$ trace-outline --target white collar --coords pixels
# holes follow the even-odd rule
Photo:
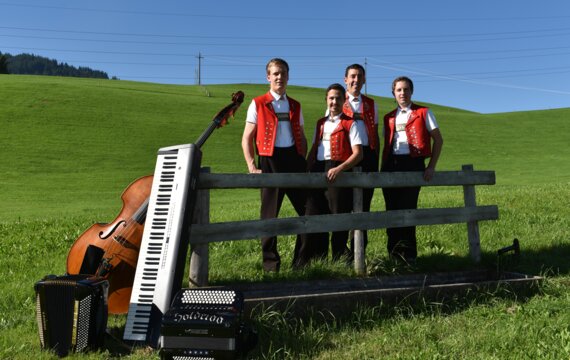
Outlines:
[[[327,120],[333,122],[339,121],[340,119],[341,114],[337,114],[339,115],[333,116],[329,115]]]
[[[281,96],[283,96],[283,100],[286,100],[287,98],[286,94],[280,95],[275,92],[272,90],[270,90],[270,92],[274,99],[276,101],[280,100]]]
[[[400,107],[398,107],[398,114],[403,113],[411,113],[411,103],[410,106],[402,108]]]
[[[353,99],[357,99],[359,103],[360,102],[362,101],[361,96],[362,95],[355,96],[351,95],[353,94],[347,93],[348,97],[348,99],[352,104],[353,100]]]

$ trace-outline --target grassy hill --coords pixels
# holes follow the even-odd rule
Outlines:
[[[268,310],[254,321],[260,335],[259,345],[252,355],[252,359],[447,359],[466,358],[489,359],[570,359],[570,311],[570,210],[567,203],[570,196],[570,149],[567,145],[566,122],[570,109],[484,115],[431,104],[446,139],[439,170],[459,170],[462,164],[473,164],[476,170],[496,170],[498,185],[477,188],[478,203],[499,205],[500,220],[480,223],[483,262],[474,266],[469,260],[465,224],[418,227],[418,263],[413,272],[431,272],[479,268],[496,269],[496,250],[520,238],[522,250],[520,261],[510,268],[524,273],[545,275],[548,279],[536,295],[526,297],[507,289],[454,300],[451,304],[425,303],[413,308],[403,303],[396,307],[381,305],[325,322],[326,313],[306,321]],[[157,148],[194,142],[237,89],[246,92],[246,101],[231,124],[214,132],[203,148],[203,166],[210,166],[213,172],[246,172],[240,144],[246,110],[251,98],[268,90],[266,85],[222,85],[205,88],[92,79],[0,75],[0,242],[0,359],[56,358],[39,350],[33,284],[46,274],[64,274],[66,256],[75,239],[94,222],[112,221],[120,209],[120,194],[132,180],[154,171]],[[226,284],[238,281],[280,281],[303,278],[355,276],[350,269],[337,263],[317,263],[305,272],[294,272],[289,268],[295,237],[280,237],[279,246],[284,266],[278,276],[268,276],[261,271],[259,241],[222,242],[210,246],[210,284]],[[258,218],[259,193],[255,190],[216,191],[212,196],[212,221]],[[398,274],[406,271],[387,261],[384,230],[372,230],[366,252],[368,267],[373,274]],[[301,101],[306,121],[306,134],[311,138],[315,122],[324,112],[324,89],[290,87],[289,95]],[[464,199],[460,188],[423,188],[419,207],[461,206]],[[125,359],[159,359],[158,353],[140,348]],[[124,324],[125,316],[111,316],[108,326],[118,332]],[[382,115],[396,106],[391,99],[377,98]],[[69,358],[91,359],[110,358],[111,353],[75,355]],[[377,190],[372,207],[374,211],[384,208],[383,198]],[[293,216],[289,203],[285,201],[282,216]]]
[[[0,219],[39,218],[63,215],[67,213],[81,214],[106,212],[117,205],[119,193],[134,179],[153,172],[158,147],[194,142],[210,123],[213,115],[229,102],[233,91],[244,90],[247,99],[230,125],[214,132],[203,148],[203,166],[211,166],[214,172],[246,172],[241,151],[240,143],[247,106],[252,98],[267,91],[267,85],[226,85],[208,86],[209,97],[204,89],[196,86],[162,85],[135,82],[51,77],[2,75],[0,79],[0,143],[2,147],[0,200],[3,205],[0,211]],[[565,120],[570,114],[570,109],[484,115],[431,104],[444,135],[445,144],[439,170],[457,170],[464,164],[474,164],[475,169],[496,171],[498,184],[534,184],[570,181],[570,166],[561,166],[570,156],[570,147],[566,145]],[[315,121],[323,114],[325,107],[323,89],[291,86],[288,93],[302,103],[306,124],[305,130],[308,138],[312,137]],[[380,113],[384,114],[394,107],[394,100],[375,97],[379,102]]]

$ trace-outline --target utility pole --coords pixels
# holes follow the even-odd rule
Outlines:
[[[364,65],[365,73],[367,73],[367,58],[365,57]],[[367,96],[367,83],[363,84],[365,85],[365,96]]]
[[[201,60],[203,57],[202,55],[201,57],[201,52],[199,52],[198,59],[198,85],[201,85]]]

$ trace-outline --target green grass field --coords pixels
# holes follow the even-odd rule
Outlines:
[[[231,124],[214,132],[203,148],[203,166],[210,166],[213,172],[246,172],[240,144],[246,110],[251,98],[266,91],[267,86],[243,84],[208,86],[208,92],[197,86],[162,85],[120,81],[47,77],[0,75],[0,145],[3,151],[0,160],[0,353],[1,359],[55,358],[52,354],[40,351],[36,325],[33,284],[47,274],[64,274],[67,251],[78,236],[93,223],[112,221],[121,209],[120,194],[134,178],[153,173],[158,147],[195,142],[217,111],[230,102],[232,92],[243,90],[247,97]],[[547,276],[538,292],[528,297],[503,289],[456,300],[449,304],[430,303],[361,309],[357,313],[326,320],[317,315],[311,321],[292,318],[288,314],[265,312],[254,321],[260,335],[260,344],[250,356],[256,359],[441,359],[570,359],[570,211],[568,207],[570,176],[570,149],[567,145],[566,122],[570,109],[494,114],[480,114],[431,104],[446,140],[438,170],[459,170],[462,164],[473,164],[476,170],[496,170],[497,185],[477,188],[477,203],[499,205],[500,220],[480,223],[483,258],[481,267],[494,268],[496,249],[509,245],[516,236],[522,243],[521,261],[512,270]],[[267,278],[261,271],[259,243],[254,240],[211,245],[210,282],[217,285],[240,281],[277,281],[318,276],[352,276],[350,270],[336,264],[318,264],[304,273],[295,273],[286,268],[277,277]],[[471,269],[464,224],[418,227],[420,257],[416,271],[425,272]],[[212,194],[212,222],[258,218],[258,191],[224,190]],[[302,103],[308,139],[312,136],[314,124],[324,111],[324,90],[292,86],[287,93]],[[386,259],[384,231],[371,231],[367,257],[372,270],[390,274],[406,270],[392,267]],[[462,206],[461,188],[425,188],[420,197],[420,207]],[[279,244],[285,266],[289,264],[294,243],[292,237],[283,237]],[[103,353],[74,355],[70,358],[92,359],[117,357],[112,350]],[[158,358],[158,353],[139,349],[126,358]],[[391,99],[377,98],[382,115],[396,106]],[[118,330],[124,323],[124,316],[112,316],[108,326]],[[383,210],[383,199],[377,193],[372,209]],[[286,201],[282,216],[294,216]]]

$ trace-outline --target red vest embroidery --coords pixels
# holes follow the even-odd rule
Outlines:
[[[411,114],[405,128],[409,146],[411,157],[431,157],[431,138],[427,129],[425,122],[427,114],[428,108],[414,104],[411,105]],[[396,109],[384,116],[384,146],[382,159],[385,160],[392,150],[392,142],[395,131],[395,120],[397,109]]]
[[[272,156],[274,151],[274,146],[277,133],[278,118],[273,108],[272,103],[274,99],[270,92],[253,99],[256,105],[257,113],[256,148],[259,156]],[[299,102],[287,96],[289,107],[289,116],[296,149],[299,154],[303,157],[302,140],[302,133],[300,121],[301,107]]]
[[[331,160],[345,162],[352,154],[352,148],[350,142],[350,135],[349,137],[350,128],[355,121],[344,113],[342,113],[340,117],[340,122],[330,135],[330,148]],[[322,140],[324,131],[324,124],[328,117],[324,117],[317,121],[317,130],[318,128],[317,138],[313,146],[318,146],[318,142]]]
[[[374,100],[361,94],[363,114],[362,115],[366,126],[369,144],[369,147],[377,152],[379,151],[379,143],[378,128],[374,121],[375,114],[374,111]],[[349,117],[354,118],[354,114],[352,108],[349,103],[348,96],[343,106],[343,112],[349,116]]]

